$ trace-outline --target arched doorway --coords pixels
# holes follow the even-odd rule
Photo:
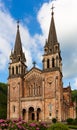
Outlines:
[[[39,121],[40,120],[40,116],[41,110],[40,108],[37,108],[37,121]]]
[[[30,107],[29,110],[29,120],[35,120],[34,108],[32,107]]]
[[[22,113],[23,120],[25,120],[26,114],[26,110],[24,109],[23,108]]]

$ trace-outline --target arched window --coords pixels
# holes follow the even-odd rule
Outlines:
[[[22,112],[23,120],[25,120],[26,110],[27,109],[23,109]]]
[[[47,59],[47,68],[49,68],[49,59]]]
[[[12,67],[12,75],[14,75],[14,67]]]
[[[58,56],[56,56],[56,67],[58,67]]]
[[[39,95],[41,95],[41,90],[42,92],[41,86],[38,87],[39,91]]]
[[[50,102],[48,106],[49,108],[50,113],[52,110],[52,104]]]
[[[13,111],[15,114],[15,104],[13,107]]]
[[[52,57],[52,67],[55,67],[54,57],[53,59]]]
[[[30,86],[29,88],[29,97],[30,95]]]
[[[29,88],[29,96],[33,95],[32,94],[32,84]]]
[[[58,46],[55,46],[55,51],[58,51]]]
[[[11,67],[9,67],[9,77],[11,74]]]
[[[16,74],[18,74],[18,66],[16,66]]]
[[[35,82],[33,85],[33,96],[35,96]]]

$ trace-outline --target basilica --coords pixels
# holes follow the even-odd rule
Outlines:
[[[62,68],[62,59],[61,54],[60,45],[58,41],[56,31],[54,19],[54,13],[52,8],[52,13],[49,31],[48,37],[45,43],[44,48],[42,64],[42,69],[37,68],[35,64],[35,61],[33,66],[30,70],[26,69],[29,67],[26,64],[26,57],[23,51],[21,39],[20,35],[19,22],[17,25],[17,30],[14,48],[10,55],[9,71],[8,82],[8,91],[7,110],[7,118],[10,119],[16,119],[21,117],[23,119],[27,121],[31,120],[42,121],[49,121],[53,119],[51,118],[55,118],[59,121],[63,121],[70,117],[73,118],[75,118],[75,113],[74,104],[72,103],[71,96],[71,88],[70,84],[65,88],[64,89],[63,84],[62,77],[63,79]]]

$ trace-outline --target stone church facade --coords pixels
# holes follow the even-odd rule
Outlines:
[[[42,62],[43,68],[42,70],[36,67],[34,61],[34,65],[28,72],[26,64],[26,58],[24,53],[23,52],[21,40],[20,35],[19,24],[17,24],[17,31],[14,49],[15,50],[11,52],[10,58],[11,62],[9,64],[9,68],[8,87],[8,92],[7,111],[7,118],[14,119],[21,117],[23,119],[27,121],[32,120],[43,121],[47,121],[52,119],[53,118],[57,118],[58,121],[62,121],[67,119],[69,117],[75,118],[74,104],[71,104],[71,89],[70,84],[67,88],[63,88],[62,77],[63,77],[62,72],[62,60],[60,48],[60,44],[58,43],[55,26],[54,19],[54,13],[52,9],[52,16],[50,25],[48,38],[45,44],[44,49],[43,59]]]

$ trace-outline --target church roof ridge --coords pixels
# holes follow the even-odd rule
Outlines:
[[[28,71],[27,72],[25,75],[26,75],[34,69],[38,70],[38,71],[42,72],[42,70],[36,67],[33,67]]]

